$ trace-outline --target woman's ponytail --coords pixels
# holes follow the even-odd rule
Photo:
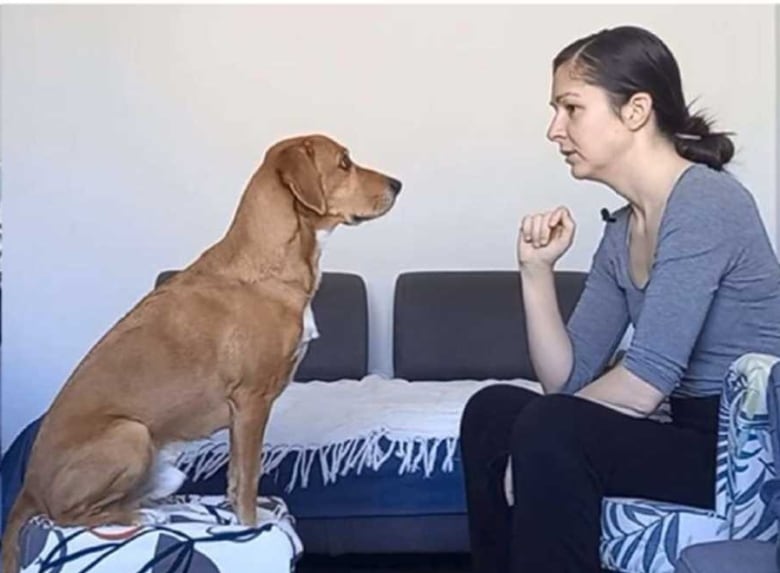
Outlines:
[[[714,169],[721,170],[732,158],[734,154],[734,146],[727,132],[711,132],[711,122],[699,114],[689,115],[682,129],[672,135],[676,150],[681,156],[693,162],[705,164]]]

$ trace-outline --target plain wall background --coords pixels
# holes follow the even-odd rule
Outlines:
[[[150,288],[158,270],[184,266],[224,234],[246,182],[268,146],[283,136],[324,131],[349,146],[355,160],[400,177],[405,186],[395,209],[383,219],[355,228],[341,228],[330,238],[322,268],[358,272],[367,280],[371,312],[370,369],[390,376],[392,284],[400,271],[421,269],[514,269],[516,228],[521,215],[567,203],[578,221],[577,241],[559,268],[587,269],[602,228],[598,209],[622,204],[606,187],[573,181],[554,146],[543,138],[552,112],[548,106],[552,57],[569,41],[604,27],[633,23],[650,28],[666,41],[680,62],[687,97],[716,115],[720,127],[736,131],[738,152],[732,170],[753,190],[772,239],[777,235],[777,78],[780,73],[776,48],[777,9],[772,6],[349,6],[4,6],[2,10],[2,168],[4,197],[2,439],[5,448],[23,425],[42,413],[89,347]]]

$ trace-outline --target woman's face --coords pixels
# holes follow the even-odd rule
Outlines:
[[[571,65],[568,61],[557,68],[553,78],[551,103],[555,113],[547,132],[548,139],[557,144],[575,178],[609,182],[631,142],[631,132],[623,123],[622,119],[612,108],[606,91],[600,87],[588,84],[572,71]]]

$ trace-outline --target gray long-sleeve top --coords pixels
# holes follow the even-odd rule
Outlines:
[[[720,394],[729,365],[747,351],[780,355],[780,268],[752,195],[731,175],[694,163],[677,179],[662,217],[654,259],[647,284],[640,288],[631,279],[628,247],[630,206],[626,206],[614,213],[615,222],[607,223],[582,295],[566,327],[573,347],[573,366],[563,392],[575,392],[600,375],[617,348],[630,321],[635,331],[622,363],[625,368],[666,395],[695,397]]]

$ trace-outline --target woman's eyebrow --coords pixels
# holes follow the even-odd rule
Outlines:
[[[559,103],[562,99],[566,97],[570,97],[579,98],[579,94],[575,92],[568,91],[560,94],[555,97],[554,101],[555,103]],[[550,102],[551,105],[553,105],[553,102]]]

